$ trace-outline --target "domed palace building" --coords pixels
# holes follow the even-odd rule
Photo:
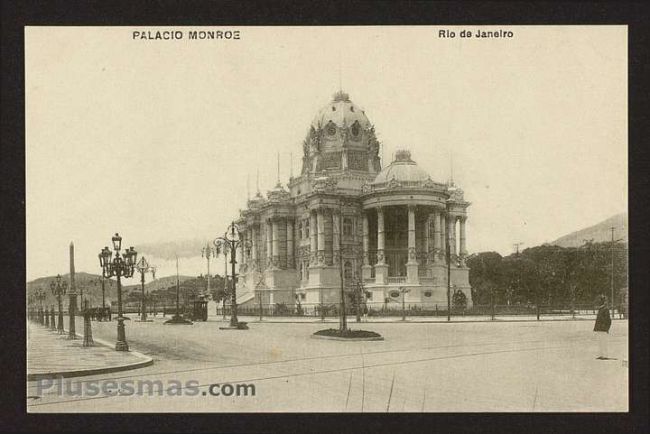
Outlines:
[[[417,165],[409,151],[396,151],[394,161],[386,167],[381,167],[378,142],[374,128],[363,110],[351,101],[346,93],[339,91],[313,120],[303,144],[302,170],[300,176],[290,178],[287,189],[279,183],[263,197],[259,192],[250,200],[237,222],[246,246],[238,252],[239,274],[237,300],[240,305],[276,304],[312,306],[339,303],[342,278],[347,294],[361,294],[368,306],[378,308],[391,299],[402,301],[400,290],[405,289],[405,302],[428,308],[447,306],[447,281],[446,240],[450,243],[452,291],[464,291],[469,307],[472,302],[466,264],[466,226],[468,202],[464,200],[462,190],[450,183],[436,182]]]

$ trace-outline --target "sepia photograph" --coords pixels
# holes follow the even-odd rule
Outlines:
[[[627,25],[207,26],[28,26],[24,28],[25,83],[26,341],[26,410],[31,413],[627,413],[629,409],[629,307],[628,248],[628,29]]]

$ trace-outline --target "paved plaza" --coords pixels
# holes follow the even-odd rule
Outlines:
[[[530,412],[628,411],[628,369],[623,361],[628,359],[628,323],[624,320],[613,321],[609,343],[610,361],[595,360],[597,347],[593,334],[593,321],[457,322],[450,323],[426,322],[389,323],[379,322],[357,325],[351,317],[351,329],[362,328],[382,333],[386,340],[371,342],[343,342],[312,339],[310,334],[335,324],[305,323],[260,322],[255,318],[240,318],[250,323],[247,331],[218,330],[225,323],[216,317],[188,326],[165,326],[159,315],[152,323],[126,321],[126,330],[130,348],[154,358],[154,364],[137,370],[68,379],[85,384],[107,381],[160,381],[167,385],[173,380],[181,382],[195,381],[200,391],[196,396],[160,396],[157,392],[147,396],[98,394],[94,396],[61,396],[53,387],[38,394],[37,382],[28,382],[28,396],[41,396],[28,400],[28,412],[278,412],[282,411],[369,412]],[[254,396],[212,396],[203,393],[215,384],[254,384]],[[103,340],[115,342],[116,322],[93,322],[93,335]],[[84,350],[71,348],[71,352],[80,354]],[[78,318],[77,330],[83,322]]]
[[[99,339],[95,340],[95,345],[86,347],[83,346],[83,337],[77,335],[77,339],[72,340],[68,338],[68,333],[60,335],[56,330],[52,330],[34,323],[28,323],[27,330],[28,341],[27,364],[28,379],[84,376],[93,373],[97,374],[135,369],[151,364],[152,359],[137,352],[115,352],[112,344]]]

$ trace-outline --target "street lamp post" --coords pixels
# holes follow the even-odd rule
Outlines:
[[[59,334],[65,334],[63,323],[62,297],[66,293],[67,289],[67,282],[63,281],[60,274],[56,276],[56,280],[50,283],[50,288],[53,294],[57,297],[58,307],[58,320],[57,329]]]
[[[236,283],[236,256],[237,248],[248,248],[248,243],[243,240],[238,226],[233,222],[232,222],[223,236],[214,240],[215,247],[219,248],[226,245],[229,247],[231,262],[231,275],[232,279],[231,302],[231,318],[229,327],[222,327],[222,329],[246,329],[248,328],[245,323],[239,323],[237,316]]]
[[[103,275],[101,277],[102,298],[102,309],[105,309],[105,279]],[[98,255],[100,262],[101,265],[102,263],[102,257],[103,251]]]
[[[263,321],[263,300],[262,287],[266,287],[265,276],[264,278],[264,273],[260,273],[260,276],[259,280],[256,285],[256,289],[258,294],[259,304],[259,321]],[[259,269],[259,266],[257,266],[256,269]]]
[[[115,257],[108,247],[104,247],[99,255],[100,263],[102,270],[102,277],[105,278],[117,277],[117,283],[118,306],[117,329],[117,341],[115,347],[115,351],[129,351],[128,344],[126,340],[124,322],[125,318],[122,309],[122,294],[121,277],[129,278],[133,276],[135,269],[137,254],[133,247],[126,249],[123,254],[120,254],[122,238],[117,232],[112,238],[113,249],[115,253]]]
[[[27,311],[27,316],[28,320],[32,321],[35,319],[34,308],[34,303],[35,299],[34,294],[28,294],[27,298],[28,302]]]
[[[224,322],[226,319],[226,301],[227,297],[230,293],[228,282],[228,262],[227,258],[230,251],[230,243],[224,242],[219,238],[212,241],[215,246],[215,257],[223,253],[224,259],[224,293],[222,303],[223,309],[222,313]]]
[[[405,294],[411,291],[408,289],[403,287],[399,287],[399,292],[401,293],[402,303],[402,321],[405,321],[406,319],[405,299]]]
[[[205,257],[207,262],[207,288],[206,293],[202,294],[204,299],[209,299],[211,292],[210,262],[211,257],[216,257],[216,252],[214,247],[210,247],[209,242],[202,250],[202,257]]]
[[[141,322],[148,322],[147,318],[146,305],[145,282],[145,275],[147,272],[151,272],[154,279],[155,279],[155,273],[156,267],[149,264],[143,255],[137,265],[137,268],[141,275],[142,300],[141,301]]]
[[[39,319],[39,323],[43,325],[45,324],[43,305],[43,301],[46,297],[45,293],[41,287],[40,287],[36,290],[35,295],[35,297],[38,302],[39,300],[39,313],[38,315]]]

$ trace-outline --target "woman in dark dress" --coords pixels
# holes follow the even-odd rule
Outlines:
[[[594,327],[594,331],[598,341],[599,353],[597,359],[602,360],[608,359],[607,340],[611,324],[611,320],[609,310],[607,306],[607,300],[605,296],[601,295],[599,298],[598,307],[598,311]]]

